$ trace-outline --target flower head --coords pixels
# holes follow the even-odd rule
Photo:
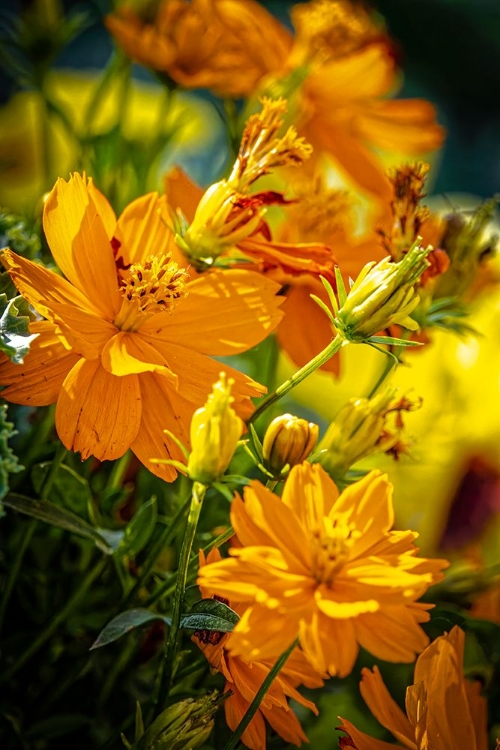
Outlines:
[[[229,465],[244,427],[242,420],[237,415],[231,405],[234,399],[230,394],[234,381],[226,378],[225,372],[221,372],[205,405],[194,413],[191,423],[191,444],[192,448],[188,463],[188,473],[192,479],[208,485],[221,477]]]
[[[230,550],[230,558],[206,566],[200,571],[199,584],[207,591],[249,605],[226,643],[229,653],[249,660],[270,658],[283,652],[298,635],[306,657],[318,671],[343,676],[351,671],[360,645],[378,657],[391,661],[409,662],[428,644],[428,638],[418,624],[427,620],[429,605],[416,602],[431,584],[439,580],[446,561],[419,559],[413,541],[417,535],[410,531],[390,531],[393,521],[392,488],[385,477],[374,471],[339,494],[335,485],[321,466],[305,463],[292,469],[285,484],[282,500],[255,480],[244,490],[244,502],[236,495],[231,508],[231,520],[241,546]]]
[[[65,447],[100,460],[119,458],[129,447],[148,468],[171,482],[177,473],[168,463],[150,464],[152,458],[183,458],[177,443],[163,433],[166,428],[189,447],[188,429],[194,411],[204,403],[221,366],[207,356],[236,354],[261,341],[279,321],[277,285],[249,271],[215,271],[193,280],[172,259],[173,235],[168,225],[167,201],[152,193],[136,200],[116,219],[110,204],[91,182],[76,173],[68,183],[59,179],[45,203],[44,230],[54,258],[66,279],[5,249],[1,259],[20,292],[46,321],[32,323],[32,333],[39,333],[24,364],[17,367],[2,357],[0,375],[4,398],[15,403],[37,405],[56,403],[56,428]],[[251,409],[250,396],[262,394],[263,387],[229,367],[225,369],[234,382],[233,393],[235,410],[246,417]]]
[[[257,712],[242,736],[242,742],[253,750],[266,750],[266,720],[277,733],[288,742],[297,745],[307,741],[299,721],[288,705],[287,698],[292,698],[317,714],[317,710],[314,704],[303,697],[296,689],[301,683],[311,688],[323,686],[323,679],[309,664],[300,650],[295,649],[271,686]],[[239,656],[233,656],[227,649],[229,634],[216,633],[212,631],[209,638],[203,638],[203,633],[196,634],[193,638],[209,662],[213,670],[220,672],[226,680],[225,691],[230,691],[231,695],[224,703],[226,720],[230,729],[235,730],[272,667],[274,659],[260,659],[249,661]],[[200,551],[200,571],[206,564],[219,561],[221,556],[217,549],[209,553],[207,560]],[[241,615],[244,611],[244,607],[230,603],[231,607]],[[209,594],[202,589],[203,596]]]
[[[376,666],[372,671],[365,668],[362,672],[361,693],[369,708],[382,725],[390,731],[399,743],[396,747],[403,747],[412,750],[427,750],[427,748],[463,750],[487,750],[488,744],[487,727],[487,702],[480,694],[481,687],[478,682],[469,682],[464,678],[463,661],[465,634],[457,625],[451,631],[434,640],[418,658],[415,667],[414,684],[406,690],[406,715],[391,697]],[[349,735],[352,744],[345,747],[353,746],[359,750],[383,750],[394,745],[374,739],[356,729],[349,721],[343,719],[341,729]]]

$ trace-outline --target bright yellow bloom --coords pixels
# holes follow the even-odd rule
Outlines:
[[[259,709],[242,736],[242,743],[253,750],[266,750],[266,720],[278,735],[288,742],[298,746],[308,741],[295,714],[288,705],[287,698],[291,698],[318,714],[315,704],[305,699],[296,689],[301,683],[310,688],[322,687],[323,683],[321,676],[311,667],[298,647],[291,655],[271,686]],[[203,652],[213,669],[221,673],[226,681],[224,691],[233,693],[224,703],[226,721],[230,729],[234,731],[243,717],[274,663],[273,659],[261,659],[249,662],[238,656],[233,656],[227,649],[229,634],[199,631],[192,638]],[[203,552],[200,552],[200,570],[208,563],[220,560],[220,553],[216,550],[211,550],[206,561]],[[244,611],[244,607],[229,604],[240,616]],[[207,597],[208,593],[202,589],[202,596]]]
[[[307,462],[291,469],[281,499],[255,480],[244,490],[244,501],[236,495],[231,508],[231,522],[242,546],[231,550],[229,559],[208,565],[200,572],[199,583],[209,592],[249,605],[227,642],[231,655],[251,659],[267,659],[283,652],[297,636],[308,660],[318,671],[343,676],[351,672],[360,645],[378,657],[393,662],[409,662],[426,647],[428,639],[418,623],[427,621],[429,605],[416,602],[432,584],[442,578],[441,570],[448,564],[442,560],[419,559],[413,541],[417,535],[410,531],[391,531],[393,520],[392,487],[385,477],[374,471],[339,495],[337,487],[321,467]]]
[[[433,641],[419,657],[415,665],[414,682],[406,691],[406,715],[389,694],[377,667],[372,670],[362,669],[363,678],[360,687],[363,698],[378,721],[393,734],[399,744],[395,745],[373,738],[358,730],[348,721],[344,720],[341,729],[349,735],[351,742],[345,738],[341,742],[341,747],[353,747],[359,750],[389,750],[394,747],[418,750],[488,750],[487,725],[487,701],[480,695],[481,687],[479,682],[472,683],[466,680],[463,673],[463,660],[465,633],[456,625],[451,631]]]
[[[111,206],[92,183],[76,173],[68,183],[59,179],[44,205],[44,230],[55,261],[67,279],[5,249],[1,258],[21,294],[48,320],[33,324],[32,331],[40,333],[22,367],[1,359],[0,382],[8,387],[1,394],[10,402],[41,406],[56,402],[56,429],[63,444],[86,458],[116,459],[130,448],[149,469],[170,482],[176,476],[173,466],[149,463],[152,458],[183,459],[179,447],[163,433],[168,428],[183,444],[189,446],[188,430],[194,410],[204,403],[221,366],[205,355],[237,354],[258,343],[275,327],[281,316],[276,284],[248,271],[212,272],[194,280],[171,259],[173,236],[168,224],[167,200],[151,193],[131,203],[117,221]],[[225,369],[234,382],[235,409],[244,417],[252,411],[250,397],[262,394],[263,387],[230,367]]]
[[[231,379],[227,380],[225,372],[221,372],[218,381],[214,384],[212,392],[209,396],[206,404],[195,412],[192,418],[190,430],[192,448],[188,463],[188,473],[191,479],[207,485],[219,479],[225,472],[232,458],[244,428],[244,424],[231,405],[235,400],[231,395],[231,389],[235,382]]]
[[[131,58],[153,69],[165,73],[184,88],[208,88],[223,97],[239,97],[251,94],[262,77],[280,64],[287,55],[291,42],[291,35],[260,3],[247,0],[160,0],[154,21],[143,19],[130,8],[120,7],[117,13],[106,17],[106,24],[118,43]]]

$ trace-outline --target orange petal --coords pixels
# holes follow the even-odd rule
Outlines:
[[[174,343],[201,353],[221,356],[240,353],[259,343],[276,328],[283,314],[279,309],[283,299],[275,296],[280,286],[254,272],[239,270],[207,272],[187,285],[188,296],[181,301],[173,314],[159,313],[148,320],[140,329],[141,333],[165,343]],[[172,369],[176,370],[173,362]]]
[[[346,720],[339,717],[342,725],[338,728],[347,733],[353,743],[353,748],[356,750],[393,750],[399,746],[377,739],[373,738],[366,734],[356,729],[353,724]],[[348,749],[351,746],[347,745],[342,745]]]
[[[144,263],[148,256],[166,254],[174,245],[174,235],[171,223],[166,196],[159,197],[157,193],[150,193],[135,200],[125,208],[118,220],[115,235],[115,239],[122,245],[117,252],[117,256],[122,258],[125,265],[137,263]]]
[[[43,220],[44,230],[55,261],[65,275],[93,304],[108,320],[113,320],[119,309],[121,301],[118,289],[118,283],[113,252],[105,223],[109,222],[109,209],[106,209],[104,222],[94,201],[97,193],[89,191],[88,182],[75,172],[68,183],[59,178],[45,203]],[[98,203],[103,199],[102,195]]]
[[[391,662],[412,662],[417,654],[421,652],[430,641],[418,623],[419,619],[412,607],[402,605],[383,609],[376,613],[360,614],[354,621],[356,636],[361,646],[378,658]]]
[[[167,174],[164,181],[166,195],[170,204],[174,210],[179,208],[190,224],[193,219],[198,205],[204,192],[202,188],[192,181],[184,171],[179,167],[173,167]]]
[[[242,719],[250,705],[250,702],[245,700],[239,691],[234,689],[234,685],[226,683],[226,689],[233,690],[233,694],[224,702],[225,710],[225,716],[228,727],[234,731]],[[242,743],[251,750],[263,750],[266,746],[266,726],[261,712],[257,711],[255,715],[242,735]]]
[[[305,90],[319,111],[325,111],[331,117],[346,118],[346,111],[356,112],[355,106],[362,107],[366,101],[386,94],[394,84],[396,72],[394,60],[386,44],[372,44],[357,53],[341,59],[333,60],[324,64],[311,74],[305,84]]]
[[[360,691],[368,707],[380,724],[390,731],[396,739],[406,747],[415,748],[415,732],[408,719],[401,709],[393,699],[387,689],[377,666],[374,666],[373,672],[366,668],[362,669],[362,680],[360,684]]]
[[[287,742],[297,746],[301,745],[308,742],[307,738],[297,717],[291,708],[287,709],[279,706],[275,706],[270,709],[263,707],[261,710],[265,718],[277,734]]]
[[[113,324],[101,317],[72,305],[53,305],[53,316],[58,325],[58,329],[73,351],[89,360],[98,358],[109,340],[116,334],[117,330]]]
[[[332,327],[326,315],[312,299],[309,294],[314,293],[328,305],[327,295],[322,284],[318,282],[296,284],[292,282],[286,293],[286,300],[283,307],[284,317],[277,329],[276,333],[280,346],[298,367],[302,367],[314,357],[332,341]],[[340,367],[340,353],[328,360],[320,369],[338,375]]]
[[[300,520],[304,527],[314,533],[318,527],[324,515],[328,515],[332,505],[338,496],[338,491],[333,481],[322,467],[318,464],[312,464],[304,462],[291,470],[284,488],[282,502],[287,506],[292,509],[296,517]]]
[[[359,649],[356,639],[352,620],[348,619],[340,621],[327,617],[318,611],[313,611],[309,619],[301,621],[299,636],[301,645],[307,658],[314,668],[320,672],[328,672],[331,676],[345,677],[351,672],[357,657]]]
[[[171,373],[165,360],[154,347],[147,343],[139,334],[120,331],[109,340],[103,350],[101,360],[103,367],[113,375],[120,376],[158,371],[166,375],[170,373],[174,387],[179,379]]]
[[[429,102],[419,99],[410,100],[387,100],[372,102],[356,120],[355,127],[361,138],[383,150],[411,155],[416,155],[436,149],[442,144],[445,133],[444,129],[436,123],[436,110]]]
[[[4,399],[13,403],[26,405],[45,406],[56,402],[64,381],[68,373],[80,358],[73,353],[69,352],[55,333],[55,325],[47,321],[41,321],[30,324],[30,332],[40,334],[31,344],[30,350],[23,364],[14,364],[5,355],[1,355],[0,364],[0,385],[8,386],[0,393]]]
[[[173,481],[177,475],[176,469],[169,465],[152,463],[150,459],[173,459],[183,462],[185,458],[182,452],[175,443],[164,431],[169,429],[185,446],[189,446],[189,430],[191,418],[196,407],[178,395],[167,378],[155,373],[142,373],[139,378],[143,407],[143,416],[139,432],[131,447],[136,456],[150,471],[168,482]]]
[[[101,460],[112,460],[121,457],[131,445],[138,433],[141,416],[141,400],[138,379],[135,375],[120,377],[113,376],[102,367],[99,360],[81,360],[73,368],[66,378],[56,406],[56,426],[58,434],[65,447],[76,452],[80,452],[83,460],[92,455]]]

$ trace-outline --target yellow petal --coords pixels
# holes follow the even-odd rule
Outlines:
[[[94,200],[97,194],[90,191],[87,182],[76,172],[68,182],[59,179],[45,202],[43,224],[48,243],[57,264],[66,276],[93,304],[108,320],[113,320],[119,310],[121,301],[119,293],[115,262],[113,252],[105,223],[109,222],[109,209],[105,211],[104,221]],[[101,196],[98,203],[105,199]]]
[[[58,434],[65,447],[76,452],[80,452],[83,460],[93,455],[100,460],[113,460],[123,455],[134,440],[138,432],[141,416],[141,400],[137,376],[116,377],[108,373],[101,365],[99,360],[80,360],[66,377],[56,406],[56,426]]]
[[[55,333],[55,325],[47,321],[41,321],[30,324],[30,332],[40,334],[31,344],[30,350],[23,364],[15,364],[2,353],[0,360],[0,384],[6,386],[0,395],[9,402],[25,405],[45,406],[56,402],[64,381],[68,373],[80,358],[73,353],[69,352]]]
[[[115,234],[115,238],[121,245],[117,252],[117,256],[122,258],[125,265],[138,263],[143,264],[149,256],[165,254],[174,246],[174,233],[170,227],[171,221],[168,211],[168,204],[165,196],[159,197],[157,193],[150,193],[135,200],[125,208],[118,220]]]
[[[338,621],[328,617],[316,609],[309,618],[301,621],[299,635],[301,646],[307,658],[314,668],[320,672],[327,672],[331,675],[341,677],[346,676],[351,672],[357,657],[359,649],[357,644],[352,619]]]
[[[103,350],[101,359],[103,367],[109,372],[114,375],[120,376],[158,371],[171,376],[172,383],[175,387],[178,379],[169,370],[165,360],[154,347],[150,346],[139,334],[120,331],[109,340]]]
[[[361,646],[379,658],[391,662],[412,662],[417,654],[421,652],[430,641],[418,623],[422,621],[421,617],[422,613],[408,606],[385,607],[375,613],[360,614],[354,621],[356,635]]]

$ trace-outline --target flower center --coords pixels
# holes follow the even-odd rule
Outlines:
[[[187,293],[185,288],[187,279],[187,272],[179,267],[177,263],[171,259],[171,253],[156,256],[150,255],[143,264],[132,264],[122,275],[121,289],[122,303],[120,310],[114,322],[119,329],[131,331],[136,330],[143,324],[146,319],[159,312],[167,311],[171,314],[177,301]]]
[[[313,542],[312,567],[313,575],[317,582],[329,584],[333,582],[335,575],[349,559],[350,551],[354,541],[359,537],[360,532],[355,530],[342,518],[331,519],[325,516],[322,520],[322,528],[318,528],[314,534]]]
[[[313,242],[322,241],[328,244],[331,240],[332,236],[349,232],[354,225],[352,203],[347,191],[327,187],[318,179],[312,183],[308,183],[304,188],[297,191],[297,202],[288,208],[288,214],[292,219],[298,233],[299,242]]]

